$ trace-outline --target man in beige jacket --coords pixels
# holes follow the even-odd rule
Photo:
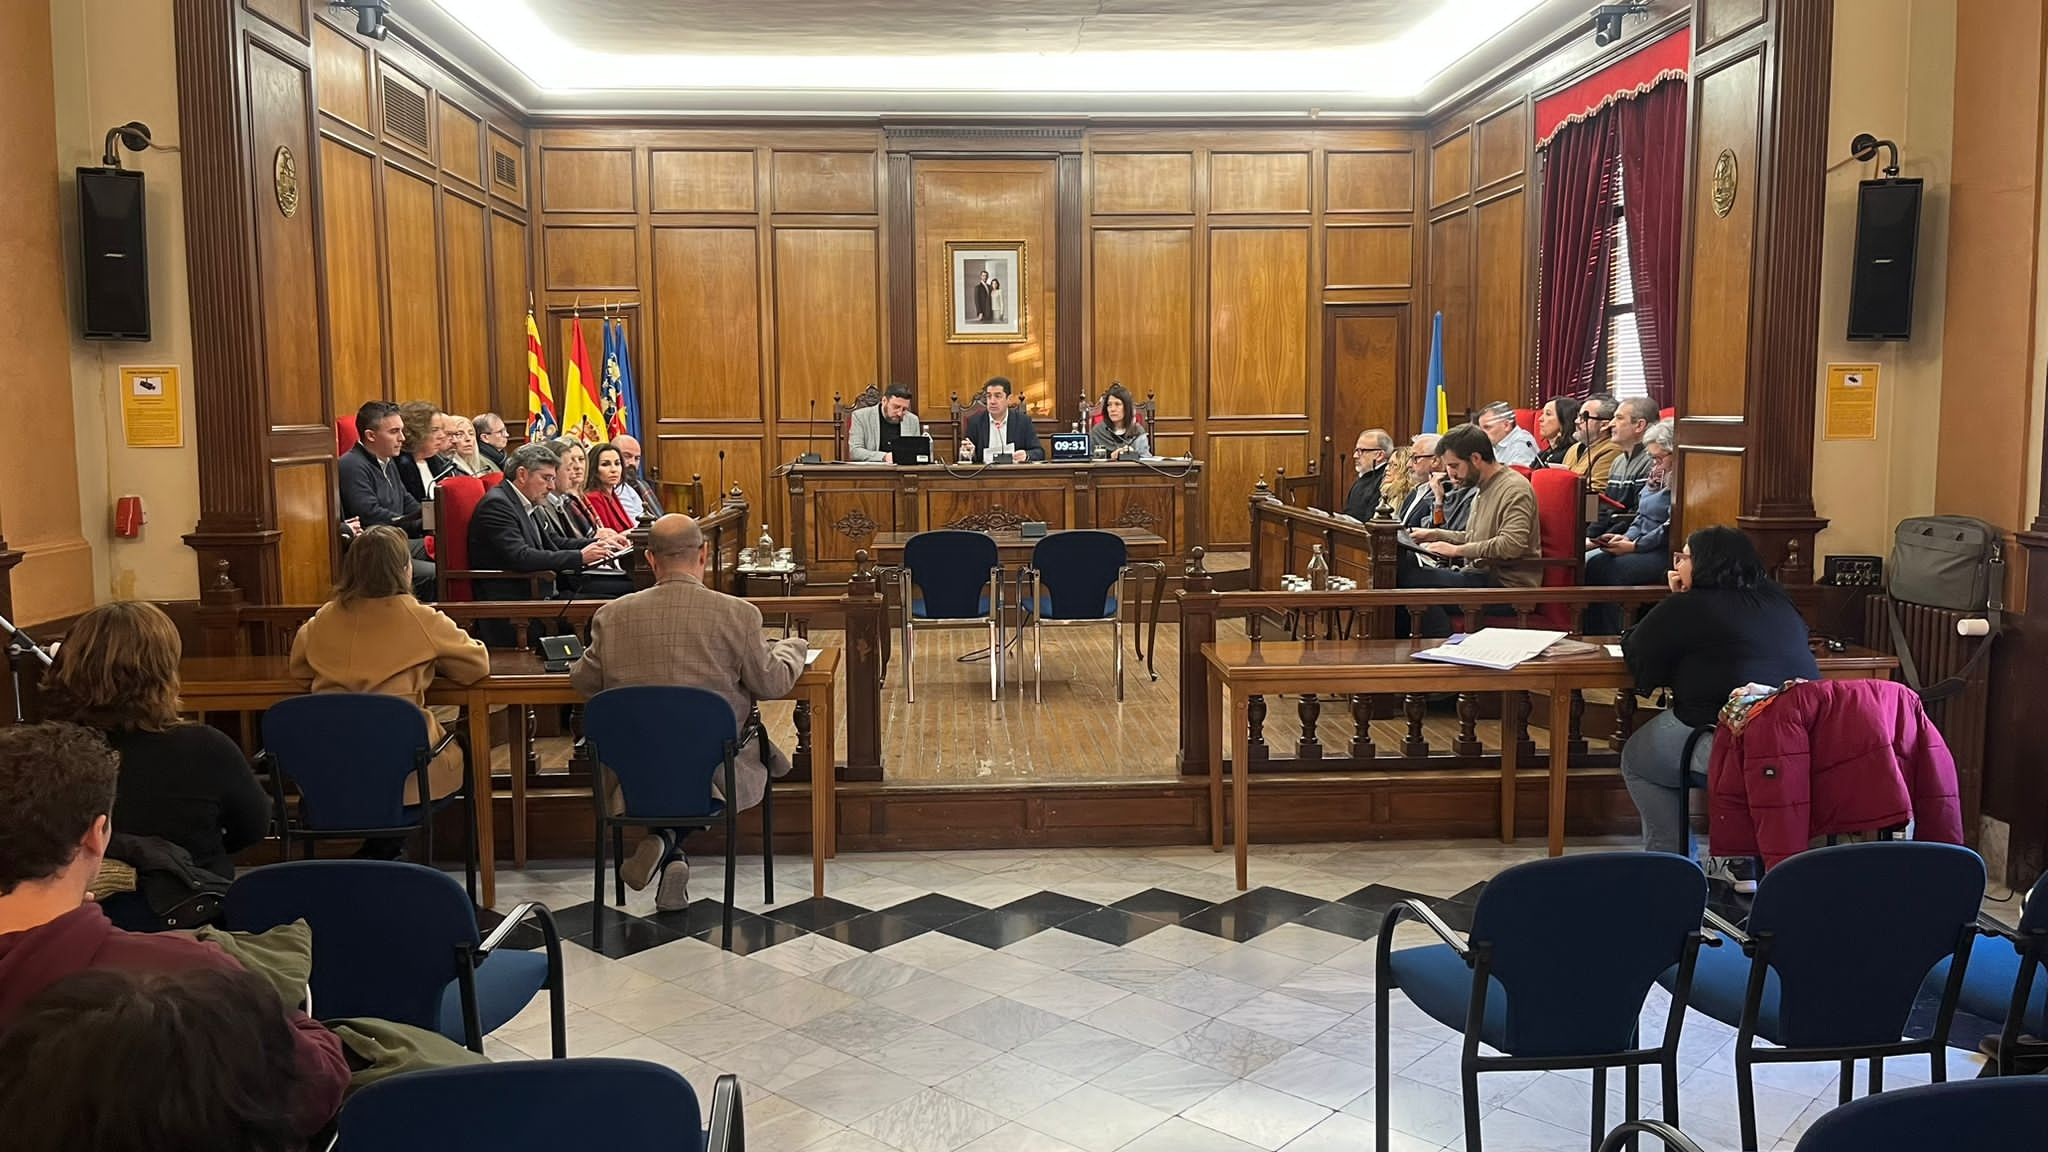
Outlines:
[[[616,686],[673,685],[707,689],[723,697],[733,709],[736,723],[743,726],[758,700],[786,697],[805,668],[807,642],[799,637],[770,642],[763,637],[761,612],[745,600],[706,588],[702,579],[708,556],[707,539],[693,518],[671,513],[658,519],[650,530],[646,556],[657,583],[603,605],[592,618],[589,648],[570,670],[571,682],[586,697]],[[665,830],[644,838],[623,869],[627,883],[637,891],[662,874],[655,907],[663,911],[687,905],[687,868],[675,833]],[[762,802],[769,778],[787,775],[791,765],[786,755],[763,740],[747,740],[741,747],[735,763],[737,806],[743,810]]]

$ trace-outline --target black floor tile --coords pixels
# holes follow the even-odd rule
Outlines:
[[[593,917],[590,925],[570,936],[565,929],[565,938],[611,959],[620,959],[682,939],[684,935],[667,927],[613,908],[603,908],[586,904],[574,909],[583,917]]]
[[[542,947],[546,943],[535,918],[530,917],[513,929],[499,947],[517,950],[530,950]],[[478,909],[477,916],[479,930],[482,935],[489,936],[505,919],[504,915],[492,909]]]
[[[870,913],[820,929],[818,934],[868,952],[872,952],[938,929],[891,913],[884,911]]]
[[[647,919],[681,936],[694,937],[716,946],[724,946],[721,903],[707,899],[699,899],[681,911],[655,913]],[[730,952],[743,956],[806,934],[805,930],[794,925],[742,910],[733,912],[733,932]]]
[[[986,911],[982,906],[935,893],[931,893],[898,904],[883,910],[893,916],[934,929]]]
[[[1340,903],[1331,903],[1306,913],[1295,922],[1362,941],[1373,940],[1378,934],[1383,914]]]
[[[691,902],[685,909],[653,912],[646,918],[684,936],[697,936],[707,929],[716,930],[721,926],[723,903],[706,897]],[[735,909],[735,922],[754,914]],[[794,934],[801,934],[802,930],[786,924]]]
[[[1121,946],[1167,926],[1169,921],[1144,916],[1116,907],[1106,907],[1060,924],[1059,929],[1112,945]]]
[[[1111,907],[1153,919],[1175,923],[1210,906],[1213,902],[1158,888],[1153,888],[1114,903]]]
[[[1031,896],[1016,900],[1002,906],[1001,911],[1028,913],[1070,919],[1101,908],[1099,904],[1051,891],[1042,891]]]
[[[1418,899],[1430,904],[1438,903],[1442,898],[1386,885],[1372,884],[1339,899],[1339,903],[1376,913],[1382,913],[1388,908],[1405,899]]]
[[[589,934],[594,926],[594,917],[600,911],[600,906],[589,902],[585,902],[564,908],[551,910],[559,933],[564,940]],[[622,914],[617,908],[603,907],[601,911],[609,918]]]
[[[768,909],[762,915],[813,932],[869,914],[869,909],[827,897],[810,898]]]
[[[1326,902],[1278,889],[1261,888],[1193,914],[1180,921],[1182,927],[1241,942],[1299,919]]]
[[[939,928],[939,932],[993,949],[1000,949],[1046,930],[1077,918],[1073,915],[1015,910],[1006,907],[987,911]]]

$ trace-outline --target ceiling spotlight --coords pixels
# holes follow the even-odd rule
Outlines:
[[[1593,27],[1596,46],[1605,48],[1621,40],[1624,16],[1647,13],[1648,7],[1646,0],[1632,0],[1632,2],[1603,4],[1595,9],[1593,15]]]
[[[389,29],[385,21],[390,9],[390,0],[330,0],[333,7],[354,11],[356,15],[356,31],[361,36],[380,41],[387,38]]]

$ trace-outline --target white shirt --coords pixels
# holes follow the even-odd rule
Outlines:
[[[991,416],[989,423],[988,445],[983,462],[1006,461],[1011,459],[1015,450],[1010,443],[1007,432],[1008,411],[1001,422]]]
[[[642,517],[646,508],[639,493],[631,484],[623,483],[613,490],[629,518],[636,524]]]
[[[429,463],[432,457],[421,457],[415,459],[415,464],[422,483],[422,491],[431,496],[437,487],[434,473]]]

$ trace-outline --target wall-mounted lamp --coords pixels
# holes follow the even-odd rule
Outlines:
[[[1882,175],[1887,179],[1896,179],[1899,175],[1898,148],[1891,140],[1879,139],[1868,133],[1860,133],[1851,141],[1851,151],[1853,158],[1860,162],[1868,162],[1875,158],[1879,147],[1889,150],[1889,162],[1882,170]]]
[[[121,169],[120,147],[125,146],[129,151],[140,152],[150,148],[152,141],[151,128],[139,121],[131,121],[108,130],[105,139],[103,161],[105,168]]]

